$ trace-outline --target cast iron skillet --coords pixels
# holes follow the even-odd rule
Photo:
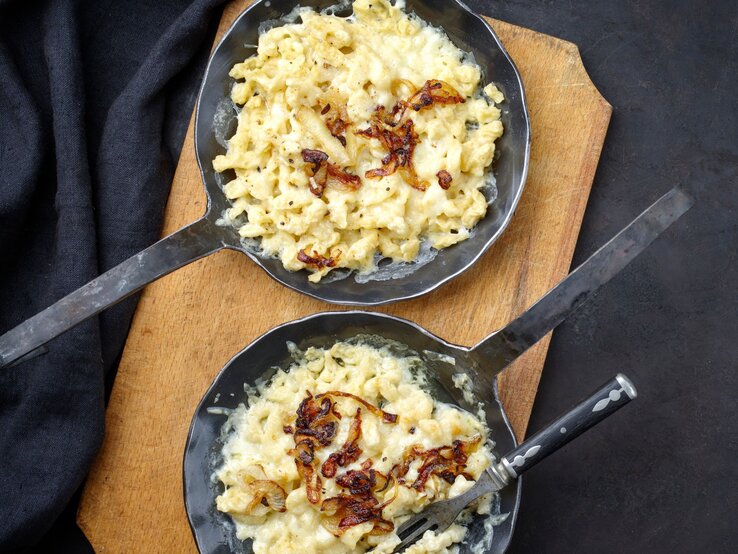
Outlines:
[[[199,405],[190,430],[184,458],[184,493],[188,516],[199,550],[204,554],[251,553],[251,541],[238,541],[231,518],[215,509],[215,497],[223,491],[222,486],[211,479],[212,472],[223,462],[219,452],[222,446],[221,428],[226,419],[225,412],[238,406],[244,399],[244,382],[252,386],[257,378],[271,376],[277,367],[286,368],[291,360],[286,341],[293,341],[301,350],[312,346],[329,348],[337,341],[353,339],[363,335],[370,344],[394,347],[402,354],[407,354],[405,347],[417,353],[428,367],[430,375],[436,379],[432,391],[436,399],[458,405],[474,413],[477,407],[469,405],[452,385],[451,376],[458,371],[469,374],[474,384],[474,395],[483,402],[489,428],[495,443],[495,453],[511,451],[516,445],[513,433],[497,395],[497,387],[491,365],[481,354],[483,345],[470,349],[450,344],[411,322],[380,313],[351,311],[321,313],[282,325],[263,335],[239,353],[223,368]],[[511,515],[493,531],[494,547],[488,552],[503,552],[511,535],[516,517],[522,482],[519,478],[517,483],[502,490],[500,494],[500,511]],[[469,543],[477,543],[485,535],[483,521],[478,517],[470,528]],[[448,355],[456,361],[455,366],[442,359]],[[226,410],[212,412],[213,407]]]
[[[185,505],[198,548],[203,554],[251,553],[250,542],[237,541],[231,519],[215,509],[215,499],[223,487],[212,478],[213,470],[221,464],[222,428],[228,410],[236,408],[244,399],[244,383],[253,386],[258,378],[268,378],[279,368],[286,368],[292,359],[286,342],[291,341],[301,349],[309,347],[329,347],[339,340],[349,340],[362,336],[382,345],[392,342],[401,352],[410,349],[424,360],[432,381],[432,391],[437,399],[475,411],[453,385],[452,376],[461,372],[470,375],[475,397],[483,402],[488,426],[495,443],[495,455],[505,454],[515,447],[515,438],[498,397],[496,375],[562,321],[634,258],[673,222],[692,206],[692,198],[675,188],[659,200],[518,318],[471,348],[451,344],[411,322],[387,315],[360,311],[322,313],[279,326],[263,335],[237,354],[219,373],[201,401],[194,415],[185,449],[183,471]],[[504,553],[511,538],[517,514],[522,482],[519,478],[517,483],[500,490],[500,512],[510,516],[494,529],[487,553]],[[485,536],[482,518],[477,518],[470,527],[468,544],[475,544]]]
[[[407,0],[407,9],[434,25],[441,26],[457,46],[472,53],[483,70],[483,82],[493,81],[505,95],[501,117],[506,131],[497,142],[498,158],[494,166],[498,192],[496,199],[469,239],[439,252],[435,260],[402,278],[358,284],[352,277],[316,284],[309,282],[305,271],[290,272],[276,259],[262,259],[244,247],[235,229],[215,224],[229,205],[221,189],[225,177],[213,172],[212,159],[225,152],[224,139],[233,135],[237,123],[236,112],[229,98],[233,80],[227,75],[233,65],[254,54],[260,27],[266,22],[277,26],[277,19],[290,12],[299,3],[295,0],[262,0],[254,3],[239,16],[214,51],[206,71],[197,104],[195,131],[195,147],[207,198],[207,211],[203,217],[120,264],[0,337],[0,367],[14,363],[68,329],[132,294],[158,278],[197,259],[222,249],[233,249],[244,253],[272,277],[289,288],[327,302],[350,305],[377,305],[416,297],[431,291],[470,267],[501,234],[509,222],[522,192],[527,172],[530,146],[530,127],[522,83],[516,68],[493,31],[486,22],[457,0]],[[322,9],[336,4],[336,0],[303,0],[298,5]],[[335,11],[339,14],[351,12],[349,8]]]

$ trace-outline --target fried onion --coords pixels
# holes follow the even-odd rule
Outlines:
[[[394,529],[393,523],[382,518],[382,511],[385,505],[380,503],[374,496],[346,495],[340,495],[325,500],[322,505],[321,510],[328,516],[323,518],[322,524],[335,536],[341,536],[348,528],[370,521],[374,524],[373,529],[367,534],[372,535],[386,534]]]
[[[404,477],[409,471],[411,465],[415,460],[420,460],[421,464],[418,470],[418,476],[410,486],[417,491],[423,491],[429,478],[435,475],[449,483],[453,484],[457,476],[462,475],[468,480],[473,480],[472,476],[465,471],[469,455],[478,445],[481,441],[481,435],[477,435],[466,441],[460,440],[454,440],[452,444],[426,450],[417,445],[410,447],[403,456],[403,460],[400,464],[396,464],[390,471],[390,475],[398,480],[399,484],[405,484]]]
[[[465,103],[464,98],[449,84],[443,81],[434,79],[432,80],[427,80],[421,88],[405,101],[406,105],[410,106],[413,110],[418,111],[430,107],[435,104],[450,104]]]
[[[366,171],[365,178],[376,179],[393,174],[399,169],[403,172],[408,183],[415,188],[421,191],[427,189],[427,183],[420,181],[412,164],[412,160],[418,137],[414,130],[414,123],[412,119],[408,119],[400,123],[404,113],[404,109],[401,104],[396,104],[392,111],[388,114],[383,106],[378,106],[373,115],[369,128],[357,131],[357,134],[370,138],[376,138],[389,153],[381,160],[382,167]]]
[[[317,470],[317,463],[315,459],[315,451],[331,444],[336,435],[338,426],[333,403],[330,398],[324,398],[318,403],[317,399],[308,390],[307,395],[297,408],[294,435],[295,446],[289,452],[294,458],[298,473],[306,485],[306,492],[309,502],[316,504],[320,503],[322,480]]]
[[[362,450],[359,448],[358,441],[361,435],[361,408],[357,408],[356,413],[350,427],[346,441],[338,451],[330,454],[323,464],[321,470],[322,475],[327,478],[331,478],[335,476],[338,466],[343,467],[358,460]]]
[[[444,170],[440,170],[436,175],[437,176],[439,185],[442,189],[447,190],[449,189],[452,181],[452,177],[448,171]]]
[[[406,100],[399,100],[388,113],[384,105],[377,106],[371,117],[368,128],[356,131],[356,135],[378,139],[388,153],[381,161],[382,167],[368,170],[364,176],[371,179],[378,179],[393,174],[398,170],[402,171],[407,181],[412,187],[424,192],[429,184],[420,180],[415,172],[412,161],[415,148],[418,142],[418,135],[414,132],[414,120],[405,117],[407,108],[410,108],[417,112],[430,107],[435,104],[448,104],[465,103],[464,98],[447,82],[435,80],[428,80]],[[437,174],[440,184],[445,190],[450,186],[451,176],[443,170],[447,178]],[[408,81],[403,80],[392,83],[393,94],[397,94],[401,85],[410,86]]]
[[[249,504],[246,511],[246,515],[257,515],[252,512],[257,506],[262,505],[270,509],[280,512],[286,512],[286,493],[284,489],[274,481],[268,480],[256,480],[248,485],[249,491],[255,496]]]
[[[385,411],[380,408],[353,394],[341,391],[327,391],[316,396],[316,399],[328,396],[339,396],[353,399],[355,401],[361,404],[374,415],[381,418],[384,422],[391,423],[396,423],[398,420],[398,416],[394,414]]]
[[[317,269],[321,269],[325,267],[335,267],[337,261],[340,255],[340,250],[336,257],[326,257],[313,250],[313,256],[308,255],[303,249],[298,250],[297,259],[305,264],[314,266]]]
[[[311,165],[309,172],[309,189],[311,193],[320,198],[328,185],[339,186],[351,190],[357,190],[361,185],[360,177],[343,170],[328,161],[328,154],[320,150],[306,149],[302,149],[301,154],[304,162]]]
[[[349,124],[349,122],[345,107],[339,104],[335,106],[329,103],[319,112],[326,117],[326,126],[333,137],[335,137],[345,148],[347,143],[345,136],[344,136]]]

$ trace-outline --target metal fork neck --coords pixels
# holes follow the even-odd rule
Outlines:
[[[485,473],[490,482],[490,485],[494,491],[501,489],[507,485],[517,477],[512,475],[502,461],[501,461],[494,464],[487,469]]]
[[[694,199],[679,188],[674,188],[658,200],[523,313],[503,328],[480,342],[472,349],[485,363],[488,374],[494,376],[563,321],[586,301],[602,286],[615,276],[693,205]]]

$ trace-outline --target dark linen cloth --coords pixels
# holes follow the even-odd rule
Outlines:
[[[223,0],[110,1],[56,0],[0,0],[0,334],[158,239],[162,213]],[[66,523],[73,525],[74,506],[69,506],[100,446],[103,433],[105,388],[119,357],[135,304],[133,298],[50,343],[49,354],[0,372],[0,551],[22,551],[35,546],[44,551],[66,551],[59,543],[42,540],[67,506]]]

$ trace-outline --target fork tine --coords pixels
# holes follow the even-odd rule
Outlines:
[[[453,498],[432,503],[421,512],[412,517],[397,529],[397,534],[402,542],[393,550],[393,554],[401,552],[422,537],[426,531],[431,530],[441,533],[453,523],[465,506],[475,499],[480,496],[480,492],[485,492],[485,488],[474,487],[466,492]]]
[[[412,533],[418,529],[425,524],[432,521],[432,518],[428,518],[426,514],[419,514],[407,521],[398,529],[397,534],[401,539],[405,539]]]
[[[432,518],[429,519],[422,516],[418,516],[410,520],[401,526],[397,533],[403,541],[394,548],[393,553],[397,553],[401,552],[406,548],[421,538],[426,531],[438,528],[438,523]]]

